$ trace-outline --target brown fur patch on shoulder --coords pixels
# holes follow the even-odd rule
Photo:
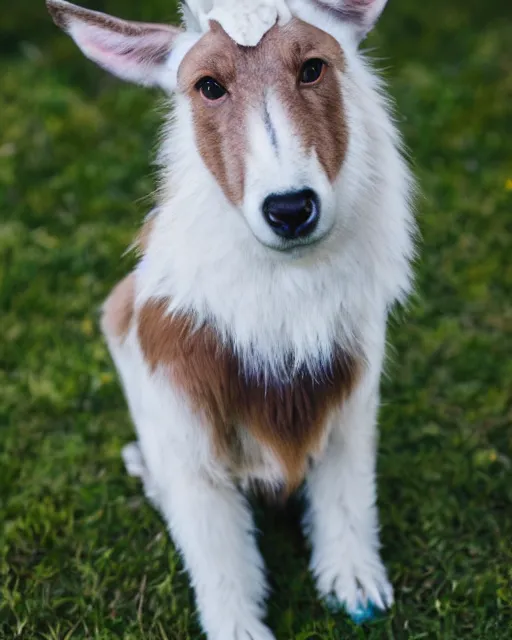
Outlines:
[[[221,455],[231,456],[240,439],[237,435],[240,429],[246,429],[263,446],[272,450],[284,467],[289,491],[296,488],[304,477],[310,455],[318,450],[331,412],[351,393],[359,377],[363,361],[340,349],[336,349],[329,366],[312,374],[305,368],[291,375],[288,380],[263,380],[245,373],[243,364],[230,347],[222,343],[214,329],[207,325],[194,329],[192,319],[185,316],[175,316],[167,314],[168,300],[153,300],[143,306],[138,317],[138,335],[142,350],[149,364],[153,369],[159,366],[168,367],[173,379],[186,393],[195,409],[202,412],[212,427],[212,435],[216,450]]]
[[[102,322],[102,326],[104,333],[115,336],[119,339],[124,340],[131,325],[134,311],[135,287],[135,275],[132,273],[119,282],[115,287],[106,301],[103,308]]]

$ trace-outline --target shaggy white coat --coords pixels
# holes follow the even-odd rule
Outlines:
[[[348,128],[348,151],[338,178],[331,185],[315,156],[304,154],[276,97],[269,100],[270,114],[279,138],[279,157],[263,132],[264,124],[256,113],[246,114],[250,141],[243,206],[232,206],[203,162],[196,145],[190,106],[185,96],[177,94],[161,147],[161,185],[158,210],[144,259],[137,272],[136,307],[163,295],[171,300],[169,311],[184,312],[216,327],[220,335],[233,344],[247,369],[284,376],[290,352],[296,364],[315,370],[330,357],[334,344],[361,346],[368,367],[353,395],[333,416],[321,451],[305,483],[308,508],[304,525],[312,547],[311,567],[321,596],[334,600],[355,614],[371,601],[382,610],[392,604],[393,592],[379,554],[378,523],[376,507],[376,421],[388,315],[395,302],[402,301],[410,289],[414,226],[411,211],[412,178],[401,153],[401,140],[395,128],[383,87],[357,45],[383,9],[385,1],[329,0],[328,4],[360,10],[362,20],[341,19],[306,0],[288,0],[287,5],[275,3],[273,18],[263,11],[264,20],[288,19],[286,10],[330,33],[342,44],[347,68],[340,79]],[[212,451],[207,428],[162,371],[151,372],[140,348],[135,327],[123,342],[107,332],[107,341],[120,374],[139,441],[125,448],[123,455],[129,472],[143,478],[146,493],[161,512],[182,555],[194,586],[202,625],[210,640],[272,640],[273,636],[262,621],[267,587],[250,509],[239,488],[248,478],[233,478]],[[323,215],[316,244],[286,252],[271,248],[274,237],[258,210],[265,195],[299,185],[304,175],[322,199]],[[173,90],[179,64],[207,24],[200,0],[190,0],[186,15],[189,32],[180,37],[156,81]],[[267,450],[259,477],[273,487],[281,482],[283,473],[276,458]],[[229,27],[242,40],[257,39],[263,25],[252,27],[241,18],[241,28]],[[239,15],[253,15],[255,1],[268,9],[268,0],[237,0]],[[84,26],[77,22],[68,30],[84,50]]]

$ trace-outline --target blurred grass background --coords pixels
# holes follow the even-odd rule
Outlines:
[[[188,583],[160,519],[143,500],[140,486],[123,472],[119,448],[133,437],[125,405],[97,325],[97,309],[114,283],[130,268],[133,258],[121,256],[151,202],[147,196],[155,186],[150,160],[161,120],[155,94],[120,84],[89,63],[47,17],[43,1],[18,0],[0,9],[0,638],[192,640],[200,636]],[[383,554],[396,587],[397,605],[385,619],[359,630],[343,616],[331,616],[316,600],[307,568],[307,552],[297,526],[297,504],[283,511],[258,509],[262,548],[273,579],[268,618],[279,640],[404,639],[429,638],[491,640],[512,638],[512,214],[512,7],[509,0],[431,0],[427,2],[392,0],[369,44],[385,70],[424,194],[418,206],[423,240],[416,298],[391,329],[392,358],[385,386],[379,466]],[[174,2],[151,0],[139,3],[93,0],[87,6],[134,19],[169,21],[175,17]]]

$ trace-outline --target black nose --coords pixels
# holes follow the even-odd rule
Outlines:
[[[313,232],[317,225],[320,213],[320,205],[318,197],[312,189],[305,189],[300,191],[268,196],[263,203],[263,214],[267,222],[276,234],[286,239],[293,239],[307,236]]]

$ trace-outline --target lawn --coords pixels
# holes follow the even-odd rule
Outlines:
[[[0,8],[0,492],[0,637],[57,640],[88,638],[195,640],[200,637],[191,590],[161,519],[145,502],[138,482],[125,476],[119,449],[134,437],[123,398],[98,327],[98,308],[114,283],[132,266],[134,257],[122,255],[150,204],[154,180],[151,159],[161,117],[158,96],[120,83],[89,64],[46,16],[43,0],[18,0]],[[269,622],[279,640],[404,639],[487,640],[512,638],[512,8],[509,0],[428,0],[392,0],[369,44],[387,76],[423,193],[418,203],[422,242],[417,269],[417,291],[406,312],[398,312],[391,328],[388,376],[384,382],[379,465],[383,555],[396,588],[397,605],[383,620],[359,629],[341,614],[333,616],[316,600],[307,568],[308,553],[298,527],[299,504],[292,502],[286,510],[257,508],[262,549],[270,571],[273,590],[269,603]],[[87,5],[136,19],[172,20],[174,3],[152,0],[139,3],[92,0]]]

